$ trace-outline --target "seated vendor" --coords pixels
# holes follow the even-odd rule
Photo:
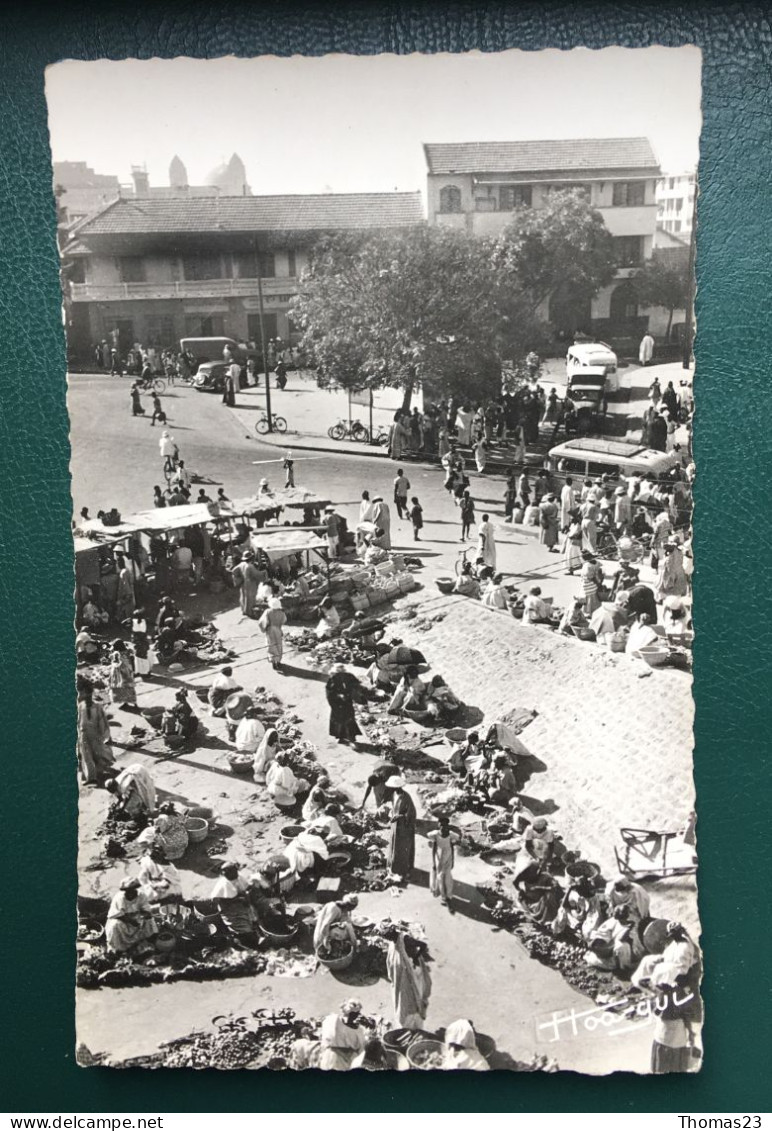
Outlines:
[[[309,823],[309,830],[313,831],[318,829],[325,830],[327,839],[342,838],[344,834],[340,826],[338,819],[341,814],[341,810],[340,806],[334,803],[330,803],[325,808],[322,813],[313,817]]]
[[[171,620],[175,628],[182,629],[184,624],[183,618],[178,607],[170,596],[164,596],[161,600],[156,618],[156,629],[160,630],[163,624],[169,620]]]
[[[281,750],[269,767],[266,776],[267,791],[279,808],[286,809],[293,808],[301,795],[307,793],[310,788],[309,782],[301,778],[297,778],[288,763],[287,753]]]
[[[643,951],[628,907],[617,907],[592,933],[588,941],[588,947],[585,957],[585,963],[591,967],[623,973],[629,971]]]
[[[625,650],[628,654],[636,651],[644,647],[650,647],[665,643],[664,639],[659,636],[652,626],[649,614],[641,613],[631,627]]]
[[[423,712],[427,686],[419,677],[418,668],[410,665],[406,670],[397,687],[388,708],[389,714],[398,714],[402,711],[412,711]]]
[[[257,914],[249,899],[250,884],[240,873],[238,864],[233,863],[222,864],[220,877],[216,881],[211,893],[211,898],[217,902],[219,912],[225,927],[244,941],[253,941],[257,920]]]
[[[86,628],[82,628],[78,633],[76,637],[76,657],[78,662],[83,663],[93,663],[99,660],[100,648],[99,644],[92,636]]]
[[[95,600],[92,594],[89,595],[83,607],[81,616],[84,626],[93,629],[99,629],[109,621],[109,614],[101,608]]]
[[[116,777],[105,781],[105,789],[116,797],[119,810],[128,818],[138,822],[147,821],[154,811],[156,804],[156,788],[152,776],[145,766],[140,763],[132,763],[124,769]]]
[[[403,713],[425,725],[431,725],[438,722],[449,723],[454,719],[461,707],[461,703],[456,697],[440,675],[435,675],[426,689],[421,702],[410,708],[407,704],[403,707]]]
[[[533,585],[524,601],[522,623],[532,625],[552,623],[552,612],[550,604],[543,600],[541,596],[541,588]]]
[[[160,845],[151,846],[145,848],[145,854],[141,857],[138,877],[144,893],[151,902],[168,903],[179,903],[182,899],[182,883],[180,874],[175,865],[169,862],[163,849]]]
[[[558,627],[560,632],[569,635],[574,635],[573,629],[589,629],[589,621],[584,611],[584,596],[582,595],[572,599],[567,606],[560,620]]]
[[[491,577],[482,596],[482,602],[486,607],[496,609],[507,610],[509,605],[509,594],[503,584],[503,577],[499,572]]]
[[[259,720],[257,708],[253,704],[247,708],[243,717],[238,723],[235,734],[235,742],[236,750],[240,753],[254,757],[266,733],[264,724]]]
[[[314,945],[314,950],[318,952],[321,948],[328,949],[331,941],[347,942],[355,949],[357,945],[357,938],[353,924],[350,919],[351,914],[358,905],[358,898],[352,894],[347,894],[342,899],[324,905],[320,911],[315,925],[313,941]]]
[[[363,611],[359,611],[354,614],[353,622],[341,633],[345,639],[362,645],[368,648],[373,648],[380,642],[386,631],[386,626],[384,622],[374,617],[368,617]]]
[[[518,791],[517,781],[508,757],[504,752],[494,755],[493,768],[489,775],[489,800],[496,805],[508,806]]]
[[[236,691],[242,690],[240,686],[233,678],[233,669],[229,666],[224,666],[213,681],[208,694],[208,700],[213,716],[221,717],[225,714],[224,706],[227,699]]]
[[[448,764],[451,771],[460,776],[465,776],[473,765],[479,762],[481,752],[480,737],[477,731],[468,734],[466,738],[453,752]]]
[[[188,700],[186,689],[179,689],[175,695],[175,702],[171,709],[164,714],[164,721],[162,725],[162,731],[166,736],[173,737],[191,738],[196,734],[198,727],[198,720]]]
[[[319,607],[319,614],[320,618],[315,633],[318,639],[328,638],[336,635],[340,627],[341,621],[340,615],[331,597],[327,596],[322,601]]]
[[[162,624],[155,641],[155,647],[159,662],[165,666],[182,659],[186,651],[186,641],[179,636],[179,632],[172,618],[167,618]]]
[[[457,579],[453,588],[453,592],[479,600],[481,593],[481,586],[474,574],[473,565],[470,561],[465,561],[461,573]]]

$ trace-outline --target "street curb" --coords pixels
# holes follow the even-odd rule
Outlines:
[[[387,451],[380,447],[361,445],[356,448],[344,447],[337,445],[333,447],[314,442],[308,443],[288,432],[277,438],[276,434],[267,434],[254,437],[259,441],[278,448],[319,452],[341,455],[388,459],[390,458]]]

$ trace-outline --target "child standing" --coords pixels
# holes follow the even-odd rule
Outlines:
[[[432,859],[430,886],[433,895],[440,898],[443,906],[450,906],[453,895],[453,878],[452,871],[454,863],[454,847],[459,838],[450,830],[449,818],[441,817],[439,821],[439,829],[426,835],[431,845]]]
[[[152,396],[153,412],[151,420],[151,426],[155,425],[157,419],[161,425],[167,424],[167,417],[165,411],[163,410],[159,396],[157,392],[153,392]]]
[[[419,536],[419,532],[423,527],[423,510],[417,497],[413,497],[411,500],[410,517],[413,528],[414,540],[416,541],[420,540]]]
[[[461,542],[465,541],[471,530],[475,522],[475,512],[474,501],[471,497],[469,490],[464,490],[463,494],[460,501],[461,525],[462,525]]]

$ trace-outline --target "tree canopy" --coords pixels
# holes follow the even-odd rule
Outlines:
[[[682,252],[655,252],[632,282],[641,304],[645,306],[658,306],[668,310],[668,320],[666,339],[669,340],[674,311],[678,309],[684,309],[689,305],[690,291],[689,260],[687,249]]]
[[[613,242],[600,213],[591,207],[585,192],[576,189],[551,193],[545,208],[523,207],[515,211],[511,221],[496,240],[493,252],[493,264],[502,274],[502,282],[517,292],[531,316],[536,317],[538,309],[559,286],[580,298],[591,298],[614,278],[615,268]]]
[[[500,334],[502,323],[500,283],[492,264],[489,244],[452,229],[424,227],[407,232],[375,234],[364,239],[347,236],[332,237],[316,248],[292,306],[292,320],[303,329],[303,343],[324,376],[347,388],[387,384],[405,389],[407,402],[416,382],[426,382],[447,395],[485,395],[497,390],[501,371]]]

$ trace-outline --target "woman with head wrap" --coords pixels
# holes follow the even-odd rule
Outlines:
[[[140,763],[133,763],[126,767],[113,779],[108,780],[104,787],[117,798],[121,808],[127,816],[134,820],[146,819],[154,812],[156,804],[156,790],[153,778],[145,766]]]
[[[582,566],[582,530],[581,511],[576,508],[570,512],[568,524],[563,543],[563,555],[566,572],[571,575]]]
[[[331,941],[348,942],[353,948],[357,947],[357,939],[354,927],[350,917],[352,912],[358,905],[358,898],[352,894],[347,894],[340,900],[325,904],[320,911],[316,921],[313,939],[314,949],[317,953],[321,947],[328,948]]]
[[[269,599],[268,607],[258,621],[258,626],[265,635],[268,649],[268,656],[274,670],[280,670],[283,653],[283,628],[288,621],[279,598],[275,596]]]
[[[281,748],[278,732],[275,728],[269,728],[264,734],[256,750],[253,761],[253,774],[255,782],[259,784],[265,784],[267,771],[279,752]]]
[[[664,963],[657,966],[651,985],[657,996],[653,1006],[655,1020],[651,1056],[651,1073],[656,1074],[681,1073],[688,1072],[693,1066],[693,1049],[697,1046],[691,1010],[691,994],[683,990],[679,984],[678,968]]]
[[[415,863],[415,842],[416,810],[414,802],[406,790],[404,779],[398,775],[386,781],[387,788],[393,790],[391,817],[391,834],[387,857],[387,864],[392,874],[402,882],[408,882]]]
[[[487,1061],[477,1047],[477,1037],[472,1023],[468,1020],[458,1020],[448,1026],[444,1035],[445,1050],[443,1069],[456,1070],[461,1069],[475,1071],[488,1071],[490,1067]]]
[[[143,887],[144,893],[151,902],[172,903],[182,901],[182,884],[180,874],[174,865],[167,861],[165,853],[160,846],[148,846],[140,862],[138,878]]]
[[[401,1028],[420,1029],[424,1027],[432,985],[428,964],[429,955],[426,944],[401,933],[396,927],[387,929],[388,948],[386,957],[387,975],[391,986],[395,1025]]]
[[[254,562],[254,552],[249,548],[243,553],[241,562],[231,568],[230,572],[234,582],[239,588],[240,606],[243,614],[249,616],[257,598],[257,590],[260,579],[260,572]]]
[[[267,791],[279,808],[284,809],[289,809],[295,806],[299,795],[308,791],[310,785],[305,779],[297,778],[287,761],[287,754],[280,750],[268,767],[266,775]]]
[[[96,784],[100,776],[110,772],[114,763],[109,725],[105,711],[101,705],[93,702],[93,686],[85,681],[78,695],[77,722],[77,750],[81,774],[84,784]]]
[[[227,863],[221,866],[221,873],[211,892],[211,898],[217,902],[219,911],[224,924],[233,934],[243,937],[250,937],[255,930],[257,915],[249,899],[249,883],[240,873],[238,864]]]
[[[326,686],[326,696],[330,709],[329,733],[341,743],[346,744],[353,742],[361,732],[355,716],[354,703],[362,698],[363,690],[355,676],[346,670],[342,664],[334,664]]]
[[[363,1051],[371,1036],[370,1027],[363,1023],[361,1002],[352,999],[342,1003],[339,1012],[327,1015],[322,1022],[320,1034],[321,1050],[318,1068],[328,1071],[344,1071],[349,1069],[354,1058]]]
[[[106,927],[106,939],[108,951],[118,954],[124,954],[142,945],[149,946],[149,940],[156,935],[158,930],[148,898],[141,890],[140,880],[136,879],[125,879],[121,884],[118,892],[113,896],[108,912]]]
[[[159,807],[159,813],[154,822],[156,840],[163,848],[168,859],[172,861],[181,858],[187,849],[189,841],[189,836],[184,817],[178,812],[173,803],[167,802]]]
[[[109,684],[111,701],[128,710],[136,709],[136,693],[132,657],[122,640],[117,639],[113,642],[108,680]]]
[[[264,725],[259,719],[256,706],[250,705],[237,725],[235,735],[235,745],[238,752],[247,755],[255,755],[258,748],[266,733]]]

